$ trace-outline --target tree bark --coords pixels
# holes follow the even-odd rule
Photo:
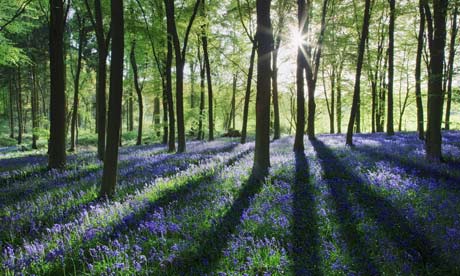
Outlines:
[[[12,80],[10,79],[8,83],[9,83],[9,87],[8,85],[9,91],[9,110],[10,128],[10,138],[14,139],[14,110],[13,106],[14,98],[14,93],[13,89]]]
[[[429,39],[430,59],[429,67],[430,75],[428,83],[428,123],[426,137],[426,158],[433,162],[440,162],[442,157],[441,152],[441,129],[443,108],[443,73],[444,49],[446,42],[446,19],[448,0],[433,0],[433,24],[431,34],[428,34]],[[425,13],[429,10],[428,4],[425,7]]]
[[[296,129],[294,145],[294,151],[299,151],[303,152],[304,148],[305,122],[305,106],[304,75],[304,70],[306,65],[305,54],[305,46],[302,42],[297,51],[296,83],[297,99],[297,110]],[[306,17],[306,7],[305,0],[297,0],[298,10],[298,25],[300,36],[303,37],[306,33],[306,23],[305,25]]]
[[[136,62],[135,49],[135,41],[133,41],[131,46],[130,59],[131,64],[133,71],[134,86],[137,94],[138,104],[138,131],[136,145],[141,145],[142,143],[143,120],[143,106],[142,89],[139,83],[138,67]]]
[[[48,153],[48,165],[51,169],[64,167],[66,163],[66,151],[65,147],[66,133],[66,110],[64,60],[64,29],[65,21],[63,0],[50,0],[50,27],[49,40],[50,62],[50,133]]]
[[[420,140],[424,140],[424,116],[421,89],[421,68],[424,43],[425,17],[424,5],[423,4],[424,0],[419,0],[419,9],[420,19],[418,37],[415,71],[415,78],[416,82],[415,91],[416,97],[417,119],[417,126],[418,136]]]
[[[268,169],[270,165],[270,157],[269,153],[270,139],[270,113],[271,71],[271,52],[273,48],[273,43],[272,30],[270,18],[270,0],[256,0],[257,20],[257,32],[256,36],[258,48],[257,51],[258,58],[257,67],[257,86],[256,109],[256,135],[254,159],[253,175],[256,180],[262,181],[268,174]]]
[[[168,152],[175,152],[175,122],[174,107],[172,91],[172,71],[171,73],[172,68],[173,48],[172,44],[173,44],[171,36],[169,34],[170,30],[168,30],[167,50],[165,68],[165,77],[166,83],[165,87],[167,100],[169,119],[169,129],[168,148]]]
[[[387,135],[394,135],[393,109],[393,103],[394,69],[394,39],[395,17],[395,0],[389,0],[390,6],[390,11],[389,34],[389,45],[388,49],[389,53],[388,80],[388,91],[387,112]]]
[[[105,151],[103,172],[102,183],[100,193],[100,197],[110,197],[114,194],[117,178],[118,156],[118,150],[120,138],[121,116],[121,112],[123,85],[123,68],[124,46],[124,31],[123,4],[123,0],[111,0],[111,29],[113,30],[111,52],[110,87],[108,119],[107,138],[107,147]]]
[[[362,70],[364,54],[365,50],[365,45],[369,30],[369,24],[371,15],[370,14],[370,10],[371,0],[366,0],[365,3],[364,19],[362,27],[361,35],[358,52],[357,66],[356,71],[354,90],[352,106],[350,115],[350,119],[348,125],[346,139],[346,144],[352,147],[353,143],[352,141],[353,137],[353,128],[355,123],[356,115],[357,111],[359,107],[360,89],[361,74]]]
[[[32,70],[32,86],[31,101],[32,121],[32,149],[37,149],[37,141],[38,137],[36,134],[36,129],[38,126],[37,114],[38,110],[38,96],[36,84],[36,69],[35,65],[32,65],[31,72]]]
[[[200,100],[199,113],[198,132],[197,139],[200,140],[204,139],[203,122],[205,103],[205,71],[204,62],[201,56],[200,46],[199,48],[198,46],[198,58],[199,62],[200,80]]]
[[[208,46],[208,41],[206,29],[206,24],[203,24],[201,27],[202,36],[201,36],[203,51],[204,63],[206,71],[206,76],[208,92],[208,138],[209,142],[214,140],[214,120],[213,101],[214,101],[213,97],[213,93],[211,73]],[[203,17],[207,17],[206,10],[206,0],[201,0],[202,5],[201,10],[201,14]]]
[[[449,50],[448,70],[447,73],[447,100],[446,104],[445,125],[445,129],[448,130],[450,129],[450,115],[451,111],[452,93],[452,82],[456,49],[455,49],[457,33],[458,33],[457,18],[458,8],[458,4],[456,3],[452,12],[452,16],[451,25],[452,25],[450,41]]]
[[[245,99],[244,103],[242,128],[241,139],[241,144],[242,144],[246,143],[247,137],[247,124],[249,112],[249,105],[251,94],[252,81],[254,68],[255,59],[257,47],[257,43],[254,39],[252,42],[252,46],[249,66],[247,84],[246,83]]]
[[[71,132],[70,151],[75,151],[76,147],[76,137],[77,121],[79,102],[79,95],[80,77],[82,64],[83,52],[83,48],[86,40],[86,36],[84,28],[84,21],[83,21],[77,11],[77,18],[79,31],[79,35],[78,52],[76,69],[74,81],[74,94],[72,114],[71,123]]]
[[[22,136],[24,131],[23,120],[23,112],[22,93],[22,89],[21,70],[19,65],[17,68],[16,88],[16,92],[17,98],[16,96],[17,104],[17,108],[18,128],[18,134],[17,141],[18,145],[22,144]]]
[[[273,139],[276,140],[280,138],[280,117],[279,112],[278,89],[278,55],[281,42],[281,34],[278,34],[276,37],[273,53],[272,68],[272,96],[274,116],[274,134]],[[281,25],[280,28],[282,27]]]

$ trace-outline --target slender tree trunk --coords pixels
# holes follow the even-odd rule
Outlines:
[[[334,125],[335,119],[335,112],[334,108],[335,104],[335,94],[336,86],[335,82],[336,78],[335,68],[334,66],[332,70],[331,83],[331,96],[330,121],[330,133],[333,134],[335,133],[335,129]]]
[[[209,56],[208,47],[208,41],[206,29],[206,23],[201,26],[201,35],[202,33],[201,39],[203,50],[204,63],[206,71],[206,75],[208,92],[208,138],[209,142],[214,140],[214,120],[213,101],[214,103],[213,94],[211,72]],[[207,17],[206,10],[206,0],[201,0],[202,6],[201,12],[203,17]]]
[[[248,73],[248,77],[246,86],[245,97],[243,113],[243,117],[241,138],[241,142],[242,144],[246,143],[247,135],[247,124],[249,112],[249,105],[251,94],[252,81],[254,68],[255,59],[257,47],[257,43],[254,39],[252,46],[250,60]]]
[[[203,122],[205,103],[205,71],[204,62],[201,56],[200,47],[198,47],[198,58],[199,62],[200,80],[200,104],[199,119],[198,134],[197,139],[200,140],[204,139]]]
[[[294,147],[294,151],[304,151],[305,117],[305,108],[304,75],[304,71],[306,62],[305,57],[305,45],[299,45],[297,52],[296,82],[297,100],[297,110],[296,129]],[[306,16],[306,7],[305,0],[297,0],[298,8],[298,22],[299,32],[301,36],[304,36],[306,32],[305,20]]]
[[[162,95],[163,115],[163,138],[162,140],[163,144],[168,144],[169,129],[168,128],[168,109],[169,111],[168,103],[168,99],[166,85],[164,78],[162,78]]]
[[[82,63],[83,53],[83,49],[86,39],[86,35],[84,30],[85,26],[84,27],[84,22],[80,17],[77,11],[77,16],[79,32],[79,39],[78,50],[77,63],[74,82],[74,94],[72,114],[71,123],[71,132],[70,151],[75,151],[76,147],[76,137],[77,121],[79,102],[79,94],[80,78]]]
[[[126,117],[127,115],[128,127],[128,131],[133,131],[134,129],[134,108],[133,93],[132,89],[129,89],[128,92],[128,103]]]
[[[178,144],[177,153],[181,153],[186,151],[185,124],[184,118],[183,103],[183,80],[184,76],[183,73],[184,67],[184,63],[182,59],[176,57],[176,108],[177,124],[178,140]]]
[[[393,99],[394,65],[394,39],[395,17],[395,0],[389,0],[390,6],[390,11],[389,34],[389,48],[388,46],[389,54],[388,79],[388,85],[387,118],[387,135],[394,135],[393,109]]]
[[[415,99],[417,107],[417,125],[418,137],[421,141],[425,139],[425,133],[423,119],[423,108],[422,97],[421,76],[422,66],[423,44],[425,28],[425,10],[423,6],[423,1],[425,0],[420,0],[419,3],[420,23],[418,32],[417,43],[417,55],[415,61]]]
[[[17,69],[16,88],[17,109],[18,127],[18,133],[17,142],[19,145],[22,144],[22,136],[24,131],[23,120],[23,114],[22,91],[22,87],[21,72],[20,65]]]
[[[257,86],[256,109],[256,137],[254,158],[253,175],[257,180],[262,181],[267,176],[270,163],[269,147],[270,145],[270,118],[271,66],[271,53],[273,46],[272,28],[270,18],[270,0],[256,0],[257,20],[257,32],[256,37],[258,46],[257,53],[258,57],[257,68]]]
[[[276,38],[273,52],[272,69],[272,96],[274,116],[274,135],[273,139],[276,140],[280,138],[280,117],[279,113],[278,90],[278,57],[279,49],[281,42],[281,36],[279,33]]]
[[[37,118],[38,106],[38,95],[36,85],[36,70],[35,65],[32,65],[32,86],[31,101],[32,121],[32,149],[37,149],[37,140],[38,138],[35,131],[38,126]]]
[[[426,155],[427,159],[433,162],[440,162],[442,157],[441,154],[441,130],[443,107],[443,73],[444,49],[446,42],[446,17],[448,2],[447,0],[433,0],[433,32],[429,36],[430,41],[429,45],[430,53],[430,61],[429,66],[430,76],[428,84],[428,124],[426,136]],[[425,11],[429,8],[427,4]]]
[[[13,105],[14,99],[14,95],[12,82],[11,78],[8,83],[9,83],[9,110],[10,128],[10,138],[14,139],[14,110]]]
[[[232,121],[231,129],[235,130],[236,129],[235,124],[236,126],[236,99],[237,81],[237,76],[236,72],[233,76],[232,91],[231,110],[231,123]]]
[[[108,110],[107,147],[105,152],[102,183],[100,193],[100,197],[109,197],[113,195],[115,191],[115,187],[117,179],[118,155],[118,150],[120,138],[121,120],[121,112],[123,85],[123,68],[124,46],[124,33],[123,4],[123,0],[111,0],[111,19],[112,17],[111,28],[113,31],[112,39],[110,79],[109,112]]]
[[[352,141],[353,137],[353,127],[355,122],[356,116],[357,111],[359,107],[360,89],[361,74],[362,70],[365,47],[366,40],[368,35],[370,18],[370,10],[371,0],[366,0],[365,3],[364,21],[363,22],[360,41],[358,53],[357,66],[355,80],[353,99],[349,122],[348,125],[346,139],[346,145],[353,145]]]
[[[195,69],[196,64],[193,62],[191,62],[189,66],[190,70],[190,108],[193,110],[195,107]]]
[[[135,52],[135,41],[133,41],[131,46],[130,59],[131,64],[133,71],[134,86],[137,94],[138,102],[138,131],[136,145],[141,145],[142,143],[143,120],[143,106],[142,89],[139,83],[138,69],[136,61]]]
[[[340,135],[342,128],[341,129],[342,119],[342,76],[343,62],[341,62],[337,74],[337,101],[336,105],[337,123],[337,133],[339,133]]]
[[[452,82],[454,66],[454,62],[456,51],[455,47],[456,43],[456,39],[458,31],[457,21],[458,5],[459,4],[455,4],[454,9],[452,12],[452,16],[451,25],[452,25],[450,41],[449,50],[448,70],[447,73],[447,100],[446,104],[445,125],[445,129],[448,130],[450,129],[450,115],[451,111],[452,93]]]
[[[49,168],[63,168],[66,163],[66,151],[65,147],[66,133],[66,103],[65,94],[64,51],[64,28],[65,22],[63,1],[59,0],[50,0],[50,37],[49,41],[50,61],[50,134],[48,151],[49,155],[48,164]]]
[[[173,52],[172,39],[170,35],[168,35],[166,60],[165,67],[166,91],[168,109],[169,113],[169,131],[168,148],[168,152],[175,152],[175,122],[174,107],[172,89],[172,75],[171,71],[172,67],[172,58]]]

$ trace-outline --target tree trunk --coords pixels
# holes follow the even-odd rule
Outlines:
[[[208,47],[208,42],[206,28],[206,23],[201,26],[201,35],[202,33],[201,39],[203,50],[204,63],[206,71],[206,75],[208,92],[208,132],[209,130],[208,137],[209,142],[214,140],[214,122],[213,103],[214,99],[213,98],[213,94],[212,83],[211,72],[209,56]],[[207,17],[206,10],[206,0],[201,0],[202,5],[201,14],[203,17]]]
[[[423,1],[425,0],[420,0],[419,4],[420,22],[417,40],[417,55],[415,61],[415,97],[417,108],[417,125],[418,137],[421,141],[425,139],[425,133],[423,119],[423,108],[422,97],[421,78],[422,60],[423,48],[423,44],[425,28],[425,11],[423,7]]]
[[[8,83],[9,83],[9,110],[10,128],[10,138],[14,139],[14,110],[13,105],[14,99],[14,95],[12,82],[11,78]]]
[[[36,70],[35,65],[32,65],[32,86],[31,101],[32,121],[32,149],[37,149],[37,140],[38,138],[36,134],[36,129],[38,126],[37,118],[38,106],[38,95],[36,85]]]
[[[190,68],[190,108],[193,110],[195,107],[195,70],[195,66],[196,66],[194,62],[191,62],[189,66]]]
[[[169,129],[168,128],[168,112],[169,108],[168,103],[168,99],[165,79],[163,77],[162,80],[162,95],[163,115],[163,138],[162,140],[163,144],[168,144]]]
[[[253,74],[254,68],[255,58],[257,47],[257,43],[254,39],[252,46],[250,60],[248,74],[247,85],[246,83],[245,99],[244,104],[242,128],[241,139],[241,144],[242,144],[246,143],[247,135],[247,124],[249,112],[249,105],[251,94],[251,90]]]
[[[160,129],[161,116],[160,113],[160,98],[157,96],[155,96],[154,101],[153,115],[154,117],[154,127],[156,131],[156,137],[160,137],[161,134]]]
[[[48,150],[49,155],[48,164],[49,168],[63,168],[66,163],[66,151],[65,147],[66,133],[66,102],[65,95],[64,50],[64,42],[63,38],[65,21],[63,1],[59,0],[50,0],[50,37],[49,41],[50,45],[50,129],[49,145]]]
[[[389,0],[390,6],[390,11],[389,34],[389,45],[388,49],[389,53],[388,80],[388,91],[387,112],[387,135],[394,135],[393,109],[393,99],[394,65],[394,39],[395,17],[395,0]]]
[[[73,106],[71,122],[71,132],[70,151],[75,151],[76,147],[76,135],[77,121],[79,102],[79,94],[80,78],[82,63],[83,53],[83,49],[86,38],[84,22],[80,17],[77,11],[77,16],[79,32],[79,39],[78,50],[77,63],[74,82],[74,93]]]
[[[200,48],[198,46],[198,58],[199,62],[200,80],[200,107],[199,105],[200,112],[199,110],[198,134],[197,139],[200,140],[204,139],[203,122],[205,103],[205,69],[203,60],[201,56]]]
[[[130,55],[130,60],[133,72],[134,86],[137,94],[138,102],[138,131],[136,145],[141,145],[142,143],[143,118],[143,106],[142,89],[139,83],[138,69],[136,61],[135,52],[135,41],[132,42],[132,43]]]
[[[341,70],[342,72],[341,68],[338,73],[337,80],[337,98],[336,109],[337,117],[337,133],[339,133],[340,135],[342,128],[341,129],[342,120],[342,99],[341,80]]]
[[[279,33],[276,38],[273,52],[272,71],[272,91],[274,118],[274,134],[273,139],[276,140],[280,138],[280,117],[279,113],[278,90],[278,64],[277,66],[279,48],[281,43],[281,36]]]
[[[331,99],[330,118],[330,133],[333,134],[335,133],[335,129],[334,125],[335,119],[335,113],[334,109],[335,103],[335,92],[336,86],[335,82],[336,78],[335,68],[334,66],[332,70],[331,83]]]
[[[455,45],[458,29],[457,22],[458,4],[455,4],[454,10],[452,12],[452,18],[451,22],[452,26],[451,33],[449,49],[449,58],[448,62],[447,81],[447,101],[446,105],[445,124],[445,129],[448,130],[450,129],[450,115],[451,111],[452,93],[452,82],[454,66],[454,61],[456,52]]]
[[[346,139],[346,145],[353,145],[352,141],[353,137],[353,127],[355,123],[356,115],[357,111],[359,107],[360,91],[360,85],[362,68],[365,49],[365,45],[368,34],[369,28],[370,16],[371,18],[370,12],[370,8],[371,0],[366,0],[365,3],[364,21],[363,22],[360,41],[358,53],[358,57],[357,64],[355,80],[354,90],[352,106],[350,115],[350,119],[348,125]]]
[[[23,117],[23,110],[22,95],[21,72],[20,67],[19,65],[17,69],[16,88],[17,109],[18,127],[18,133],[17,142],[19,145],[22,144],[22,137],[24,129],[23,122],[24,124]]]
[[[173,52],[172,39],[170,35],[168,35],[167,46],[167,51],[165,67],[165,74],[166,84],[165,88],[166,92],[168,109],[169,119],[169,131],[168,148],[168,152],[175,152],[175,122],[174,107],[172,89],[172,62]]]
[[[254,159],[253,174],[256,180],[262,181],[268,174],[268,169],[270,165],[270,157],[269,153],[270,139],[270,120],[271,64],[271,53],[273,46],[273,41],[270,17],[270,0],[256,0],[257,20],[257,32],[256,36],[258,48],[257,53],[258,57],[257,68],[257,86],[256,109],[256,135]]]
[[[236,99],[237,81],[237,76],[236,72],[233,76],[232,90],[231,109],[231,118],[230,118],[232,123],[230,127],[230,128],[234,130],[237,128],[235,127],[236,121]]]
[[[443,107],[443,73],[444,49],[446,42],[446,17],[448,1],[446,0],[433,0],[433,29],[432,33],[428,35],[430,41],[429,45],[430,53],[430,61],[429,65],[430,77],[428,83],[428,124],[426,136],[426,155],[427,159],[433,162],[440,162],[442,157],[441,154],[441,128]],[[428,5],[425,6],[425,12],[429,9]]]
[[[102,183],[100,193],[100,197],[109,197],[113,195],[115,191],[115,187],[117,179],[118,153],[118,149],[120,138],[121,116],[121,112],[123,85],[123,61],[124,53],[123,0],[111,0],[111,28],[113,32],[112,39],[110,79],[109,112],[108,111],[107,147],[105,152],[103,172]]]
[[[133,131],[134,129],[134,115],[133,117],[134,111],[133,93],[132,89],[129,89],[128,92],[128,103],[127,112],[126,117],[127,115],[128,126],[127,130],[129,131]]]

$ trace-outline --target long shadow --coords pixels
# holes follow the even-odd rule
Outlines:
[[[460,177],[452,174],[451,171],[460,171],[460,163],[453,160],[446,160],[445,163],[448,167],[447,171],[442,171],[431,164],[424,161],[417,161],[407,157],[406,155],[389,153],[384,151],[384,150],[369,146],[357,146],[352,149],[368,156],[372,159],[379,160],[396,161],[397,164],[405,169],[407,174],[419,177],[434,178],[440,180],[446,180],[447,184],[442,186],[442,187],[458,193],[460,192]]]
[[[327,147],[320,141],[316,141],[311,143],[316,151],[321,163],[323,169],[327,177],[330,188],[338,209],[339,220],[344,224],[345,236],[352,247],[358,249],[353,253],[364,254],[366,243],[355,233],[357,220],[353,218],[348,199],[352,194],[357,201],[367,212],[371,216],[375,219],[379,227],[384,230],[387,236],[402,250],[408,253],[416,262],[421,270],[427,272],[441,270],[447,273],[453,270],[449,263],[441,257],[423,230],[417,229],[397,208],[393,206],[392,202],[378,194],[370,188],[362,178],[344,165],[340,159]],[[364,264],[369,262],[362,262],[370,257],[361,255],[356,259]],[[370,266],[364,266],[366,274]],[[342,180],[336,181],[337,177]]]
[[[295,152],[295,158],[296,162],[295,169],[295,180],[292,184],[293,198],[293,223],[291,226],[291,242],[293,247],[290,253],[293,264],[292,270],[295,275],[322,275],[321,269],[320,248],[320,243],[318,231],[318,219],[315,209],[314,188],[309,179],[310,177],[308,162],[304,152]]]
[[[110,231],[102,234],[97,240],[97,244],[105,240],[117,238],[126,233],[130,229],[137,227],[139,223],[145,219],[152,212],[161,207],[164,208],[172,202],[176,201],[181,202],[185,200],[189,194],[192,194],[199,186],[212,184],[212,180],[226,167],[231,166],[237,162],[242,158],[253,151],[253,149],[248,149],[237,154],[218,167],[218,169],[204,173],[187,181],[187,182],[181,185],[177,188],[173,188],[163,191],[157,199],[149,203],[142,210],[137,210],[136,214],[132,213],[128,214],[119,220],[119,222],[110,226]],[[76,273],[81,272],[84,268],[84,264],[79,265],[76,266]],[[69,258],[65,261],[70,265],[75,265],[75,259]],[[60,267],[56,267],[54,272],[60,273]],[[89,252],[85,252],[88,256],[89,259],[90,256]],[[88,245],[84,248],[88,249]],[[90,242],[92,240],[86,240]]]
[[[260,192],[263,185],[263,181],[259,181],[251,174],[248,180],[243,185],[232,205],[222,218],[220,218],[218,224],[213,226],[208,232],[202,235],[202,240],[197,242],[198,248],[183,252],[175,259],[171,265],[166,268],[165,275],[203,275],[211,273],[216,267],[219,261],[223,256],[223,250],[228,244],[237,227],[240,223],[240,219],[244,211],[249,207],[251,198]]]
[[[87,208],[99,200],[95,198],[92,200],[86,201],[62,210],[58,210],[61,214],[60,216],[51,218],[56,212],[45,213],[43,217],[36,218],[21,225],[21,228],[24,233],[28,233],[28,236],[39,235],[45,228],[57,223],[64,223],[73,220],[77,214],[79,214],[82,210]],[[163,168],[155,173],[155,177],[166,177],[188,168],[190,164],[180,164],[176,166],[171,166],[165,165],[165,163],[172,162],[183,159],[187,154],[182,154],[181,156],[175,155],[167,155],[162,159],[152,163],[149,165],[158,168]],[[123,191],[119,191],[120,194],[132,193],[139,185],[143,185],[142,182],[136,182],[135,185],[123,187]],[[226,165],[232,164],[244,155],[250,152],[252,150],[247,150],[238,154],[227,161]],[[226,145],[222,148],[221,152],[231,151],[239,144],[234,144],[230,145]],[[208,155],[203,156],[202,160],[207,160],[211,159],[211,153],[219,150],[215,149],[211,151],[205,151]],[[134,173],[131,169],[123,174],[120,178],[125,178]],[[95,185],[88,181],[88,185],[79,188],[85,190]],[[0,235],[4,231],[8,231],[8,229],[4,230],[0,226]],[[0,222],[5,220],[5,218],[0,217]],[[33,226],[38,223],[41,226]],[[139,168],[135,167],[132,169],[135,170]],[[193,162],[196,163],[198,159]]]
[[[333,154],[320,140],[312,140],[311,143],[315,150],[319,161],[324,172],[323,176],[328,186],[334,202],[334,206],[339,224],[339,232],[347,245],[346,248],[353,262],[352,266],[354,269],[367,275],[378,275],[380,274],[374,260],[370,257],[366,249],[369,248],[366,240],[360,232],[357,227],[359,223],[358,219],[353,215],[351,197],[347,189],[350,182],[355,181],[355,177],[351,175]]]

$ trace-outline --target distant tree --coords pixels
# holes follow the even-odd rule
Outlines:
[[[369,25],[371,14],[370,12],[371,0],[366,0],[365,3],[364,17],[359,45],[357,63],[355,80],[353,98],[352,106],[347,130],[346,139],[346,144],[351,146],[353,144],[352,140],[353,136],[353,128],[355,124],[356,116],[359,107],[360,89],[361,75],[363,63],[366,42],[369,30]]]
[[[441,154],[441,127],[443,111],[443,76],[444,50],[446,42],[446,23],[448,0],[433,0],[433,11],[432,13],[427,2],[424,6],[427,18],[428,30],[428,36],[430,55],[429,69],[428,92],[428,106],[427,104],[428,121],[426,137],[426,158],[433,162],[440,162],[442,157]]]
[[[38,128],[38,107],[39,109],[38,97],[36,74],[36,66],[32,64],[31,68],[32,82],[31,97],[32,129],[32,149],[37,149],[37,144],[38,136],[36,133],[36,128]]]
[[[102,10],[101,0],[94,0],[94,16],[88,0],[85,0],[85,4],[87,8],[94,30],[95,28],[98,56],[97,74],[96,93],[96,128],[98,135],[98,143],[97,147],[98,151],[98,158],[103,161],[106,139],[106,87],[107,67],[106,63],[110,38],[112,32],[111,29],[105,34]]]
[[[303,151],[304,149],[305,120],[305,108],[304,77],[304,73],[306,61],[304,53],[306,51],[304,43],[300,43],[297,53],[296,77],[297,99],[297,110],[296,129],[294,147],[294,151]],[[298,18],[299,36],[304,37],[306,33],[306,5],[305,0],[297,0],[298,8]]]
[[[208,46],[207,28],[207,24],[202,24],[201,29],[201,38],[203,50],[204,66],[205,66],[208,94],[208,140],[213,142],[214,138],[214,116],[213,105],[214,99],[212,85],[211,69],[210,64]],[[206,8],[206,0],[201,0],[201,15],[206,21],[207,17]]]
[[[103,172],[102,183],[100,193],[100,197],[110,197],[114,194],[117,178],[118,156],[118,149],[120,137],[121,116],[121,112],[123,85],[123,68],[124,46],[124,28],[123,5],[123,0],[111,0],[111,18],[112,16],[111,27],[113,33],[112,37],[111,50],[110,86],[108,120],[107,137],[107,146],[105,152]]]
[[[389,60],[388,71],[388,90],[387,113],[387,135],[394,135],[393,109],[393,97],[394,75],[394,40],[395,18],[395,0],[389,0],[390,8],[389,36],[388,56]]]
[[[134,40],[131,45],[130,58],[130,60],[133,72],[134,85],[138,100],[138,131],[136,145],[141,145],[142,143],[142,136],[143,116],[144,108],[143,103],[142,92],[143,88],[143,84],[140,84],[139,80],[138,67],[137,65],[135,51],[136,43]]]
[[[49,32],[50,69],[50,132],[48,152],[48,164],[49,168],[63,168],[66,163],[66,120],[66,109],[64,55],[64,27],[66,19],[63,0],[50,0],[50,34]]]
[[[15,84],[16,92],[17,115],[18,125],[18,133],[17,142],[19,145],[22,144],[22,138],[24,131],[23,110],[22,89],[21,71],[21,67],[19,66],[18,65],[16,72]]]
[[[421,72],[422,58],[424,46],[424,38],[426,15],[425,17],[424,2],[427,0],[419,0],[419,11],[420,17],[419,24],[419,28],[417,40],[417,51],[416,55],[415,76],[416,83],[415,84],[416,103],[417,113],[417,126],[418,136],[420,140],[424,140],[424,119],[422,98],[421,87]]]
[[[446,108],[445,121],[445,129],[448,130],[450,129],[450,119],[452,96],[452,83],[454,71],[454,63],[456,51],[456,42],[458,31],[458,25],[457,21],[458,11],[458,5],[459,5],[458,1],[454,1],[454,6],[452,11],[451,20],[450,45],[449,43],[449,56],[447,66],[447,71],[445,79],[444,89],[444,94],[447,94]]]
[[[258,48],[257,53],[258,57],[257,68],[257,87],[256,110],[256,135],[253,172],[254,177],[258,180],[262,180],[268,173],[268,169],[270,165],[270,154],[269,150],[270,144],[270,113],[271,71],[271,53],[273,49],[273,40],[270,16],[270,8],[271,0],[257,0],[256,4],[257,16],[257,31],[256,36]]]
[[[183,99],[183,93],[184,69],[189,35],[199,7],[201,0],[197,0],[187,26],[184,37],[182,47],[179,38],[176,23],[174,1],[165,0],[168,34],[171,38],[173,43],[175,56],[176,76],[176,110],[177,122],[178,144],[177,152],[186,152],[185,124],[184,120]]]

